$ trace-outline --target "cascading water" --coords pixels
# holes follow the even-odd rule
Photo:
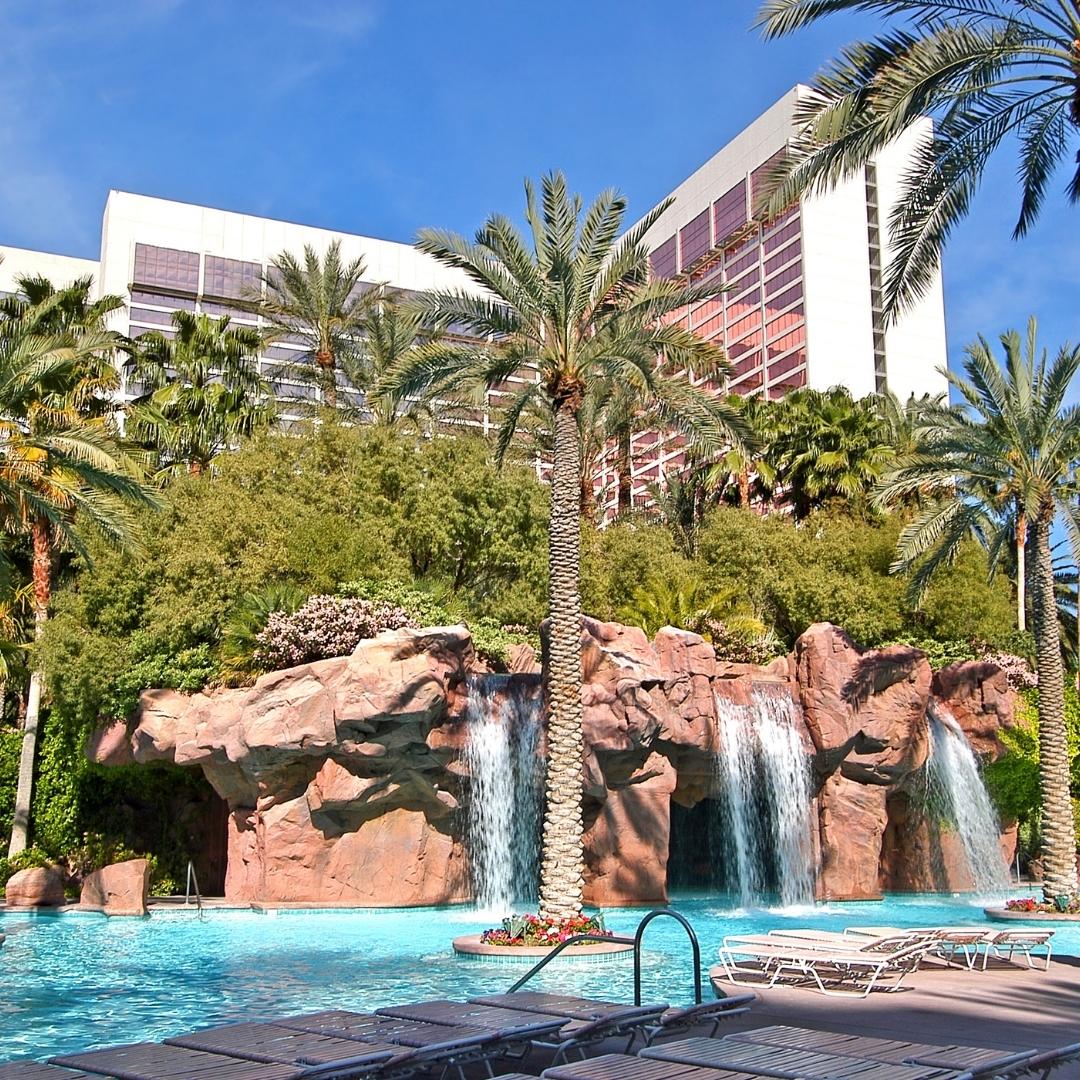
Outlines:
[[[963,731],[953,715],[945,706],[932,701],[927,708],[931,747],[928,769],[931,791],[936,796],[947,819],[954,824],[964,850],[976,894],[991,894],[1007,891],[1011,882],[1001,849],[999,821],[983,781],[978,762]]]
[[[814,900],[814,878],[811,839],[811,788],[809,762],[797,727],[794,703],[789,693],[755,689],[752,696],[761,761],[771,810],[770,831],[776,866],[777,887],[782,905],[808,904]]]
[[[811,793],[809,761],[800,738],[793,701],[786,690],[755,688],[748,707],[718,695],[716,701],[721,747],[716,759],[722,828],[721,853],[725,889],[744,907],[763,902],[770,893],[785,906],[813,902],[814,878],[811,838]]]
[[[464,757],[472,782],[467,815],[467,839],[477,907],[500,917],[512,912],[515,902],[531,905],[536,898],[543,782],[543,763],[539,753],[540,728],[540,698],[506,676],[484,675],[470,677],[466,715],[467,739]]]
[[[725,883],[729,892],[746,908],[761,895],[759,843],[760,834],[757,828],[757,771],[756,748],[749,708],[717,695],[716,702],[722,750],[715,758],[720,786],[722,837],[724,852]]]

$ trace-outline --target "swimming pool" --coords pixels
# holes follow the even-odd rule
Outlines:
[[[428,997],[458,997],[504,990],[527,966],[454,958],[448,939],[477,931],[492,922],[468,908],[260,913],[212,909],[201,920],[192,911],[162,910],[145,919],[112,919],[90,914],[0,914],[0,929],[8,938],[0,948],[0,1061],[22,1057],[43,1058],[56,1053],[144,1039],[156,1040],[202,1026],[242,1019],[267,1019],[293,1012],[335,1007],[362,1009]],[[981,908],[961,899],[929,897],[886,900],[880,903],[833,904],[792,911],[729,911],[706,899],[677,899],[671,905],[691,920],[701,940],[704,964],[711,964],[722,935],[797,925],[839,929],[854,923],[916,926],[984,924]],[[673,920],[656,920],[647,932],[643,987],[645,1000],[692,1001],[692,978],[685,934]],[[534,982],[538,989],[556,989],[632,1001],[632,962],[623,959],[552,965]],[[1080,955],[1080,924],[1056,926],[1055,952]],[[607,913],[607,925],[617,933],[632,933],[643,911],[624,909]]]

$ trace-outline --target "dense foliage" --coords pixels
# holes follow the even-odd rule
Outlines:
[[[999,738],[1007,750],[1000,760],[988,765],[985,770],[986,783],[1003,820],[1018,822],[1021,845],[1026,856],[1040,849],[1039,727],[1038,689],[1029,689],[1021,692],[1016,727],[1001,732]],[[1080,700],[1074,687],[1070,685],[1065,688],[1065,715],[1070,766],[1072,803],[1076,822],[1080,828]]]

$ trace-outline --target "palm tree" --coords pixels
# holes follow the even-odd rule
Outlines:
[[[42,278],[19,279],[17,293],[0,304],[0,505],[9,528],[30,535],[33,553],[32,574],[35,639],[40,638],[47,623],[56,551],[67,548],[86,554],[81,535],[89,527],[118,545],[130,544],[134,534],[132,507],[153,501],[142,483],[142,462],[119,442],[111,398],[120,385],[114,355],[125,339],[105,329],[104,317],[122,303],[116,296],[89,301],[90,278],[81,279],[58,291]],[[9,854],[25,849],[29,832],[34,766],[44,680],[39,664],[32,665]]]
[[[271,261],[264,282],[264,294],[255,306],[276,334],[304,345],[303,365],[295,367],[294,374],[312,379],[321,390],[324,404],[336,409],[338,399],[336,370],[354,349],[361,324],[378,297],[380,290],[364,282],[366,267],[362,257],[347,262],[342,260],[339,240],[333,240],[322,258],[311,245],[305,245],[302,262],[289,252],[283,252]]]
[[[415,350],[441,337],[441,331],[433,325],[425,312],[403,302],[398,295],[387,293],[374,303],[368,305],[357,325],[357,335],[350,348],[340,354],[340,369],[350,384],[365,394],[360,407],[342,407],[343,415],[351,419],[373,423],[378,427],[391,428],[407,421],[419,427],[424,418],[433,421],[436,415],[432,404],[411,400],[402,394],[375,390],[392,370],[410,363]]]
[[[664,474],[662,482],[650,484],[648,488],[652,505],[648,516],[663,525],[672,535],[684,555],[691,560],[697,556],[699,530],[707,507],[715,495],[716,487],[713,477],[715,467],[691,459],[682,469],[668,471]]]
[[[643,398],[654,395],[663,421],[677,418],[683,428],[694,428],[705,445],[715,449],[724,438],[741,439],[741,418],[722,401],[662,373],[666,370],[694,370],[707,359],[719,361],[717,349],[665,317],[714,294],[716,287],[690,286],[667,280],[649,281],[645,234],[668,204],[662,204],[620,238],[626,200],[614,191],[603,192],[585,212],[580,197],[571,195],[561,173],[543,177],[539,201],[532,183],[526,183],[526,218],[532,240],[528,243],[506,217],[492,214],[471,242],[447,231],[424,230],[417,241],[419,249],[465,274],[483,293],[447,290],[427,294],[423,304],[437,322],[464,326],[479,339],[477,345],[432,342],[384,384],[396,393],[437,395],[477,386],[503,388],[513,376],[526,380],[514,394],[498,433],[497,453],[506,454],[521,414],[535,401],[545,402],[552,416],[553,436],[549,538],[549,594],[550,628],[547,697],[549,759],[541,873],[541,913],[550,918],[564,918],[581,911],[583,881],[580,542],[581,500],[581,434],[578,416],[592,387],[624,382],[639,388]]]
[[[752,478],[756,479],[756,487],[768,506],[777,482],[777,473],[768,449],[777,433],[776,427],[779,405],[760,394],[749,397],[730,395],[730,404],[742,412],[751,434],[749,440],[742,445],[729,447],[712,465],[707,475],[707,485],[723,499],[728,485],[734,482],[736,503],[742,508],[749,509],[752,501]]]
[[[912,570],[911,596],[918,602],[936,571],[954,559],[965,537],[972,533],[988,550],[992,569],[1012,545],[1017,517],[1022,517],[1034,560],[1030,573],[1039,691],[1040,770],[1046,897],[1071,893],[1076,887],[1076,842],[1069,788],[1069,765],[1063,698],[1063,664],[1051,548],[1052,529],[1059,516],[1071,541],[1074,561],[1080,551],[1080,524],[1075,465],[1080,456],[1080,407],[1062,404],[1080,364],[1080,347],[1063,346],[1053,361],[1023,346],[1015,330],[1002,336],[1006,367],[1002,371],[983,339],[967,350],[963,377],[948,372],[948,379],[965,403],[964,411],[938,407],[926,411],[928,437],[884,478],[877,500],[889,504],[925,487],[952,488],[952,497],[923,509],[901,533],[894,572]],[[1034,319],[1027,340],[1035,342]]]
[[[997,148],[1015,136],[1020,146],[1019,177],[1023,196],[1013,238],[1023,237],[1037,218],[1056,168],[1074,153],[1080,122],[1080,10],[1077,0],[765,0],[757,20],[768,38],[786,35],[833,13],[865,11],[903,21],[903,25],[873,41],[848,45],[840,58],[814,80],[812,96],[795,112],[799,135],[768,189],[768,209],[775,213],[805,193],[819,191],[856,174],[887,145],[927,115],[935,120],[935,133],[922,139],[889,220],[894,255],[885,272],[885,308],[892,313],[926,291],[939,265],[941,246],[968,210],[984,170]],[[1080,167],[1066,188],[1070,202],[1080,200]]]
[[[254,327],[230,327],[228,316],[213,318],[181,310],[173,313],[174,338],[154,331],[140,337],[125,364],[131,376],[146,388],[130,405],[129,434],[157,450],[163,463],[159,475],[164,478],[184,470],[196,476],[209,469],[216,455],[243,437],[273,425],[277,413],[272,384],[260,374],[257,354],[263,339]]]
[[[774,407],[775,432],[764,456],[776,475],[778,484],[787,488],[797,518],[804,518],[815,508],[833,498],[842,498],[855,502],[864,499],[895,455],[870,399],[853,400],[847,388],[835,387],[829,390],[801,389],[790,394]]]

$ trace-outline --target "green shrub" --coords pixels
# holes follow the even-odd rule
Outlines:
[[[52,861],[46,853],[37,847],[30,847],[10,857],[0,857],[0,890],[4,887],[12,875],[22,870],[49,865]]]

